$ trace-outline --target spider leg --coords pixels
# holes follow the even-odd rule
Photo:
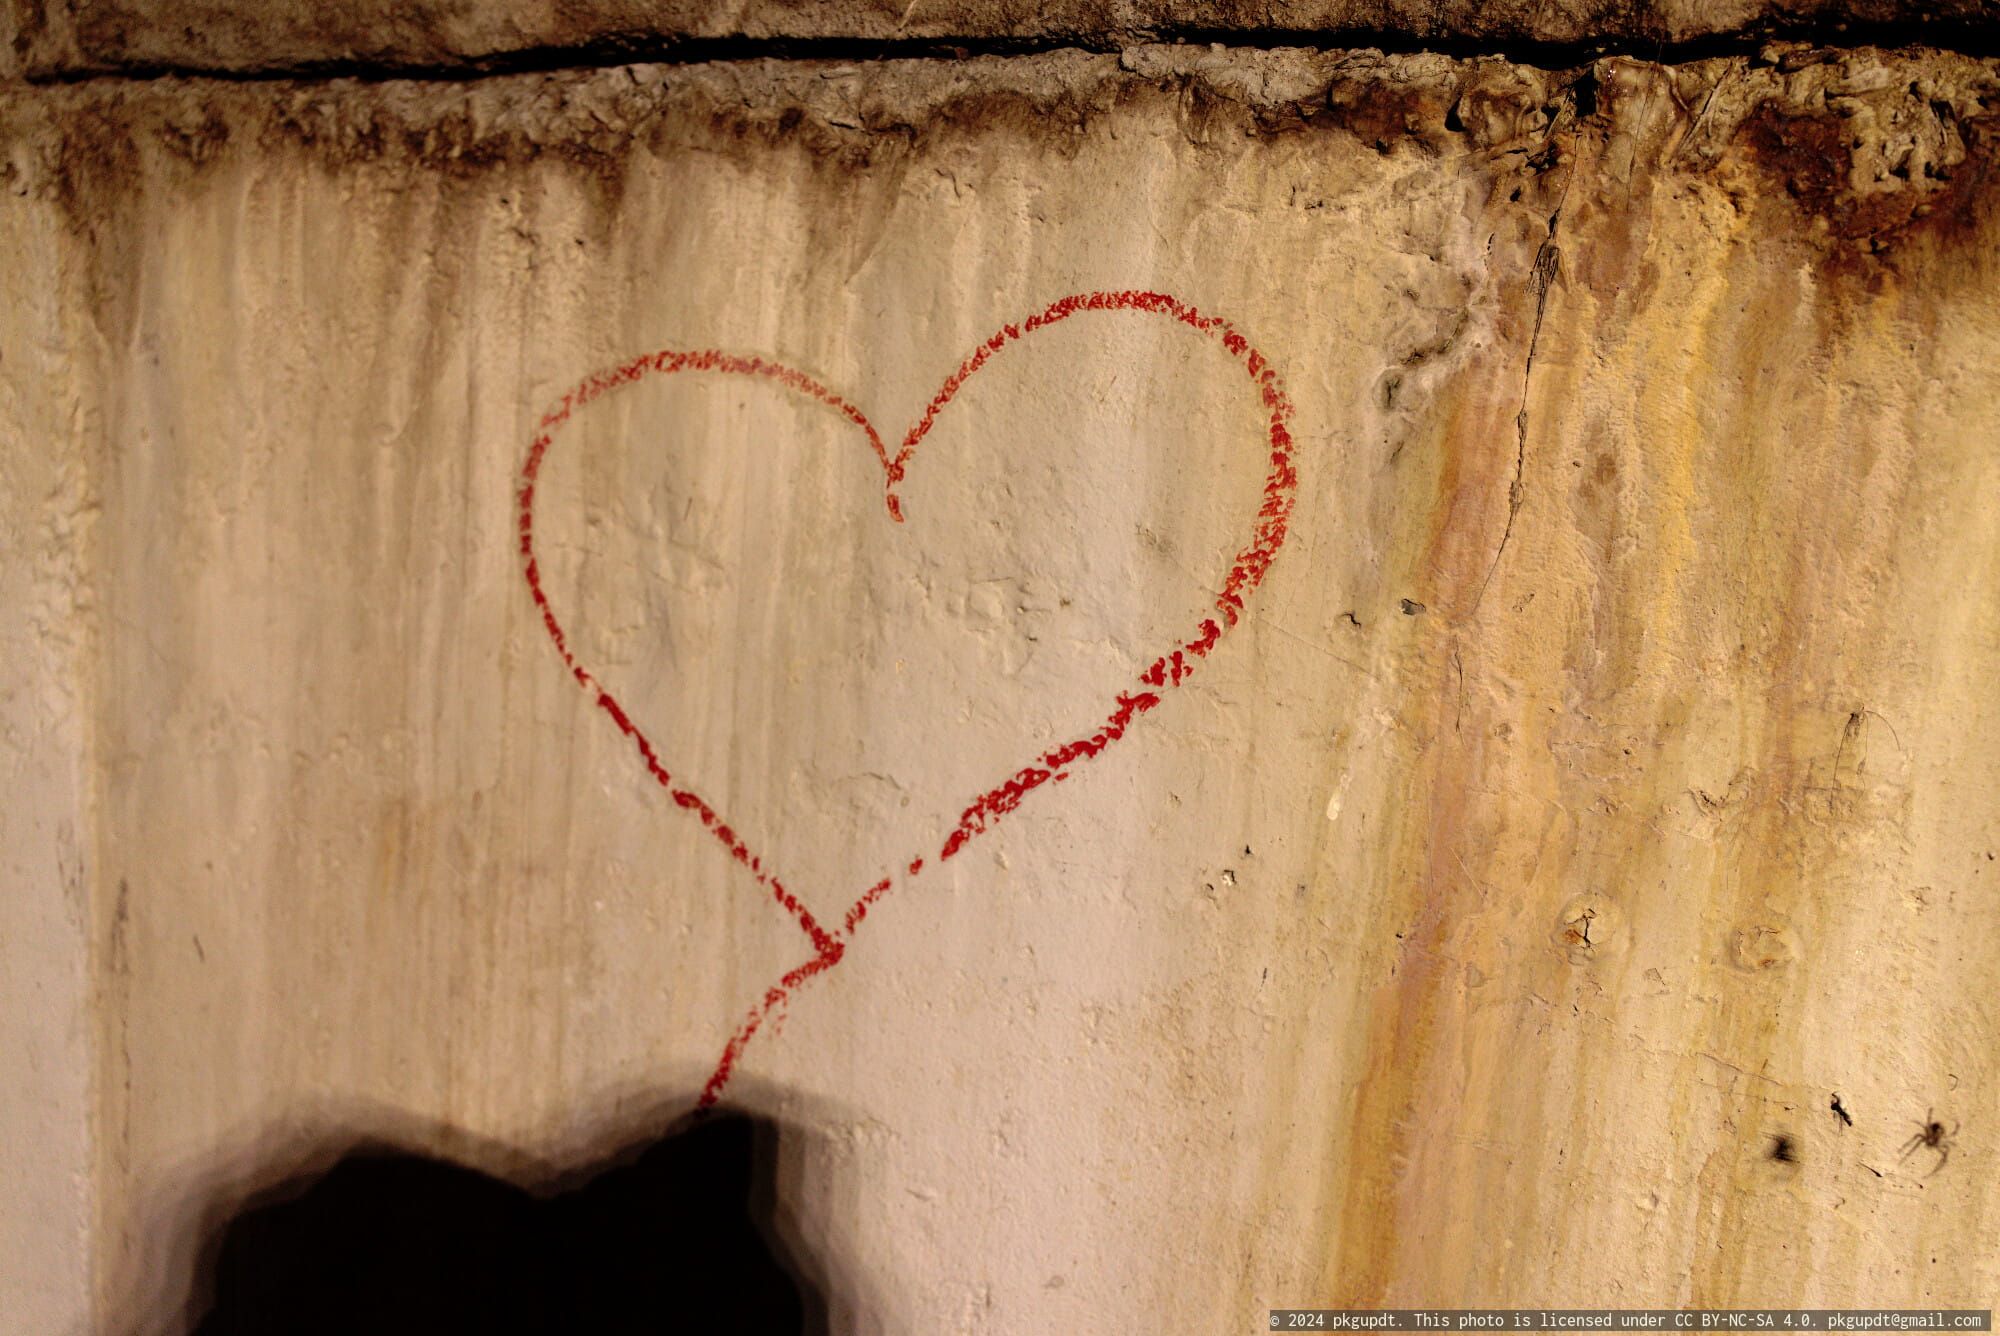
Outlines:
[[[1926,1177],[1932,1176],[1943,1167],[1948,1158],[1949,1147],[1941,1143],[1937,1148],[1938,1154],[1938,1162]]]
[[[1916,1148],[1924,1143],[1925,1135],[1921,1133],[1913,1136],[1903,1144],[1899,1159],[1906,1159]]]

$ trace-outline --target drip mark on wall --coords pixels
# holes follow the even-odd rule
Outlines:
[[[534,544],[535,487],[557,434],[580,410],[614,390],[653,375],[695,372],[761,378],[823,404],[862,433],[884,472],[886,511],[899,524],[904,518],[898,490],[919,445],[966,381],[1004,347],[1081,312],[1133,312],[1163,317],[1216,343],[1246,371],[1266,415],[1264,487],[1246,539],[1221,584],[1213,610],[1184,642],[1156,659],[1138,675],[1139,690],[1118,692],[1104,721],[1083,736],[1045,751],[969,803],[935,849],[934,862],[947,862],[1043,785],[1061,781],[1120,741],[1138,718],[1162,703],[1163,693],[1180,686],[1240,619],[1249,596],[1264,579],[1286,536],[1298,480],[1289,420],[1293,409],[1273,366],[1232,326],[1168,295],[1141,291],[1079,293],[1057,301],[1022,322],[1004,325],[975,349],[944,382],[893,454],[862,410],[806,374],[772,360],[708,350],[660,350],[585,379],[540,419],[524,464],[517,499],[519,545],[526,581],[547,633],[571,675],[632,743],[646,771],[678,807],[695,817],[801,930],[813,952],[768,987],[727,1042],[699,1100],[701,1108],[715,1104],[750,1042],[802,984],[837,965],[868,914],[899,882],[895,875],[883,876],[852,902],[837,928],[823,927],[716,807],[671,773],[647,732],[575,654],[543,584]],[[914,880],[926,866],[925,855],[909,858],[900,881]]]

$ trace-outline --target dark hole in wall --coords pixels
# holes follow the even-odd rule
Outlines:
[[[240,1212],[211,1239],[197,1286],[198,1336],[333,1335],[518,1336],[701,1332],[816,1336],[826,1330],[825,1299],[776,1237],[772,1224],[776,1128],[742,1114],[708,1116],[582,1172],[567,1189],[535,1191],[448,1161],[379,1147],[351,1152],[317,1178],[280,1187]]]

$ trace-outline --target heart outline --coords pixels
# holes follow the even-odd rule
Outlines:
[[[516,493],[520,553],[529,590],[552,642],[572,675],[635,746],[649,774],[681,809],[692,813],[789,915],[813,945],[813,955],[781,976],[752,1007],[726,1045],[696,1104],[699,1110],[715,1105],[752,1037],[801,984],[839,963],[868,912],[896,883],[896,874],[883,877],[851,903],[838,930],[826,930],[708,801],[688,785],[676,783],[644,730],[573,651],[542,583],[532,537],[536,482],[556,434],[578,411],[610,391],[650,375],[697,371],[766,378],[823,403],[864,433],[885,473],[885,506],[896,524],[904,521],[897,489],[918,446],[968,378],[1002,348],[1083,311],[1131,311],[1166,317],[1217,342],[1245,367],[1268,413],[1269,468],[1250,539],[1237,554],[1214,603],[1215,616],[1204,617],[1194,636],[1155,660],[1139,677],[1143,691],[1117,693],[1111,714],[1091,734],[1050,749],[966,806],[934,857],[946,862],[1044,783],[1066,779],[1071,766],[1096,757],[1122,738],[1133,721],[1162,702],[1161,692],[1180,686],[1242,616],[1248,595],[1261,584],[1286,537],[1299,479],[1289,427],[1292,405],[1274,368],[1232,325],[1164,293],[1124,290],[1081,293],[1061,298],[1025,320],[1004,325],[974,350],[945,381],[891,456],[873,424],[859,408],[803,372],[770,359],[738,356],[714,349],[654,351],[584,379],[538,421]],[[921,853],[905,865],[904,880],[913,880],[927,864]]]

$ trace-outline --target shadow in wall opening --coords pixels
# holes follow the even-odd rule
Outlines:
[[[691,1332],[824,1336],[826,1300],[773,1229],[777,1126],[738,1112],[718,1112],[686,1119],[677,1128],[538,1192],[454,1163],[385,1147],[353,1150],[323,1174],[261,1193],[207,1242],[199,1288],[197,1336],[402,1336],[521,1336]]]

